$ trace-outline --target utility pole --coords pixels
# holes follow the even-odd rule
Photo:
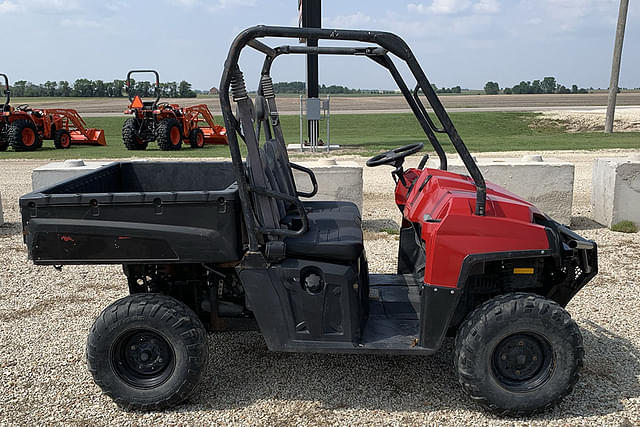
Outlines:
[[[613,127],[619,79],[622,52],[627,13],[629,0],[621,0],[620,3],[614,48],[612,64],[612,68],[609,89],[608,102],[605,125],[605,133],[613,133]]]

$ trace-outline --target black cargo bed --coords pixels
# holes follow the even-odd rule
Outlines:
[[[27,194],[20,199],[25,241],[28,246],[29,256],[37,264],[165,263],[230,262],[239,260],[241,256],[240,208],[237,185],[230,162],[145,162],[117,162],[41,190]]]

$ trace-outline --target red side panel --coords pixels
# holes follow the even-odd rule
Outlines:
[[[489,183],[488,188],[488,198],[485,216],[474,216],[475,198],[475,187],[470,178],[449,172],[431,169],[426,169],[416,178],[410,193],[406,195],[407,189],[399,183],[396,192],[396,201],[406,201],[404,212],[405,219],[413,223],[419,223],[426,250],[425,283],[439,286],[456,287],[464,258],[471,254],[529,250],[542,250],[549,249],[549,244],[544,227],[533,223],[533,214],[542,214],[532,205],[500,187]]]

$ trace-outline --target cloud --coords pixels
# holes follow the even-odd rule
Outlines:
[[[219,10],[235,8],[242,7],[252,7],[257,5],[256,0],[217,0],[215,4],[209,7],[209,10],[214,12]],[[185,1],[191,1],[189,0],[182,0]]]
[[[7,13],[14,12],[19,10],[19,6],[15,3],[7,0],[5,1],[0,2],[0,13]]]
[[[497,0],[432,0],[431,4],[427,5],[420,3],[410,3],[407,7],[409,12],[424,15],[449,15],[473,12],[483,14],[491,14],[499,12],[500,8]]]
[[[479,13],[487,13],[492,14],[500,12],[500,7],[497,0],[480,0],[473,5],[474,10]]]
[[[86,29],[105,29],[109,27],[103,22],[91,19],[80,19],[82,20],[74,19],[68,19],[66,18],[61,21],[62,26],[71,28]]]
[[[351,15],[342,15],[330,18],[325,18],[323,25],[328,28],[355,28],[367,26],[371,25],[374,21],[371,17],[361,12],[356,13]]]

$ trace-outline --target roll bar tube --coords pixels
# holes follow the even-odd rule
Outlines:
[[[486,186],[483,176],[450,119],[423,71],[408,45],[398,36],[389,32],[372,31],[261,26],[250,27],[240,33],[232,43],[223,70],[220,86],[220,100],[223,116],[228,133],[229,144],[233,163],[236,169],[241,200],[247,208],[242,210],[249,229],[256,229],[254,218],[249,210],[250,202],[247,195],[248,189],[238,142],[239,125],[233,114],[230,96],[232,79],[242,79],[238,64],[240,54],[244,47],[249,46],[267,55],[263,69],[263,74],[268,71],[276,55],[294,53],[367,55],[394,74],[384,57],[387,50],[405,62],[422,90],[474,182],[476,187],[476,215],[484,215],[486,207]],[[351,48],[286,46],[274,49],[256,39],[266,37],[282,38],[355,41],[375,44],[382,48]],[[430,140],[434,145],[432,125],[404,83],[403,94]],[[435,151],[444,157],[444,166],[441,158],[441,167],[446,168],[446,156],[440,146]],[[250,247],[258,248],[255,237],[250,236]],[[396,69],[394,78],[397,82],[402,79]]]
[[[130,70],[127,74],[126,80],[125,82],[130,103],[133,102],[133,98],[134,98],[130,83],[132,73],[133,74],[141,74],[146,73],[144,74],[150,73],[154,74],[155,78],[155,94],[156,98],[153,105],[157,104],[161,97],[160,90],[160,82],[159,73],[154,70]]]

